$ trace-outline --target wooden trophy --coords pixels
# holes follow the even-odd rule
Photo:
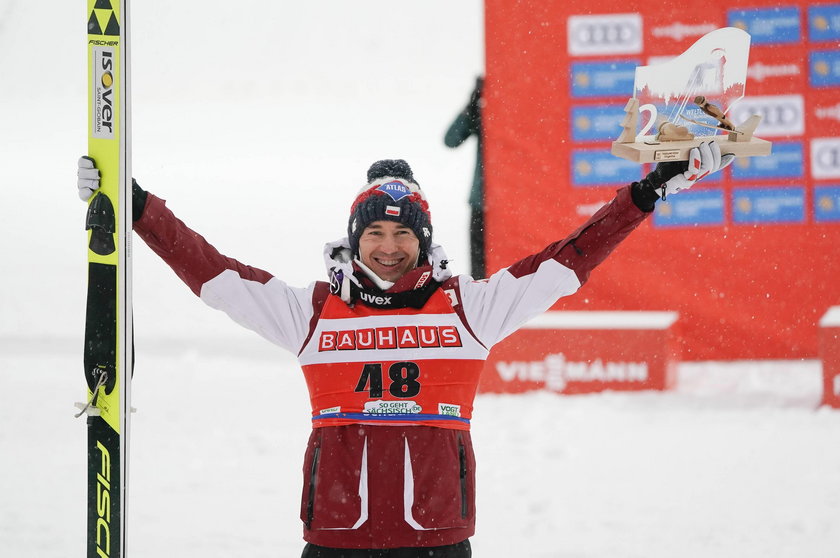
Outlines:
[[[688,160],[690,150],[703,142],[717,141],[722,154],[733,154],[738,157],[770,155],[772,143],[756,137],[754,133],[761,120],[761,115],[753,115],[736,125],[727,116],[728,109],[744,95],[749,44],[749,34],[737,28],[723,28],[711,32],[700,39],[682,55],[662,64],[637,67],[634,95],[625,106],[625,117],[621,123],[622,133],[612,144],[611,154],[638,163]],[[647,122],[638,133],[642,113],[648,113]]]

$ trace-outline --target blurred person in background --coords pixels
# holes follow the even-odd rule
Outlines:
[[[485,102],[482,96],[484,81],[483,76],[478,76],[468,103],[451,124],[444,137],[444,143],[449,147],[454,148],[459,146],[471,136],[475,136],[477,148],[475,168],[468,201],[470,208],[470,223],[469,227],[471,270],[472,277],[478,279],[486,277],[485,254],[484,195],[484,170],[482,116],[482,110]]]

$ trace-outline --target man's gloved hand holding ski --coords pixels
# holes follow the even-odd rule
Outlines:
[[[690,188],[698,181],[708,175],[723,169],[730,164],[736,157],[732,154],[722,155],[718,144],[714,141],[707,143],[702,143],[697,147],[691,149],[688,161],[674,161],[659,163],[641,182],[633,183],[632,192],[634,201],[639,208],[645,211],[652,211],[656,201]]]
[[[78,194],[81,200],[86,201],[100,188],[100,173],[93,159],[87,156],[83,156],[78,159],[77,182]],[[139,186],[136,181],[132,179],[133,219],[135,221],[139,220],[142,215],[147,199],[148,193]]]
[[[87,201],[100,186],[100,175],[99,171],[96,167],[93,159],[87,156],[82,156],[78,161],[77,181],[78,193],[80,200]]]

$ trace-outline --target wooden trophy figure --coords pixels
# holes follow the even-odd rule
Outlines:
[[[688,160],[690,150],[703,142],[716,141],[724,154],[732,153],[737,156],[761,156],[770,155],[772,144],[753,135],[761,120],[761,115],[753,115],[738,125],[732,123],[727,114],[730,107],[744,96],[750,36],[738,28],[724,28],[713,31],[702,37],[680,56],[664,64],[636,67],[634,95],[625,106],[625,117],[621,122],[622,133],[612,145],[611,153],[621,158],[640,163]],[[638,132],[642,113],[647,114],[647,120]]]

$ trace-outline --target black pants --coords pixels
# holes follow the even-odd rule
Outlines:
[[[472,208],[471,212],[470,225],[470,245],[471,267],[471,275],[475,280],[486,278],[485,259],[485,245],[484,214],[483,209]]]
[[[345,549],[324,547],[308,544],[304,548],[301,558],[472,558],[471,547],[468,539],[452,545],[433,547],[419,547],[388,549]]]

